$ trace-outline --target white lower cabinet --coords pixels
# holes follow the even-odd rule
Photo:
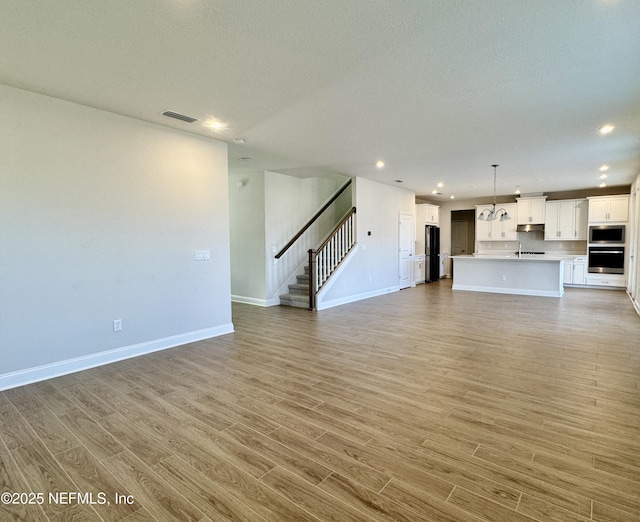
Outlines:
[[[563,283],[566,285],[587,285],[586,276],[587,258],[583,256],[572,259],[565,260],[564,265],[564,272]]]
[[[573,277],[574,261],[572,260],[565,260],[564,263],[564,267],[563,284],[567,285],[568,284],[573,284]]]
[[[418,284],[425,283],[426,276],[425,275],[426,271],[425,270],[425,255],[419,255],[414,257],[414,284]]]
[[[581,260],[578,259],[574,260],[573,267],[574,265],[573,278],[573,284],[578,285],[586,285],[586,278],[587,262],[586,258],[581,258]]]
[[[586,278],[586,284],[590,286],[598,286],[616,288],[626,288],[626,278],[624,274],[599,274],[589,273]]]

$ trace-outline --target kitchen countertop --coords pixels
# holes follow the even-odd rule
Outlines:
[[[519,257],[516,253],[506,253],[484,254],[474,253],[473,255],[463,256],[455,256],[458,257],[468,257],[496,259],[535,259],[558,260],[572,260],[581,257],[586,257],[587,253],[573,254],[523,254]]]

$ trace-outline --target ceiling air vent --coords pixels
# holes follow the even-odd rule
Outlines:
[[[162,113],[165,116],[183,121],[188,123],[192,123],[198,120],[195,118],[185,115],[172,111],[166,111]]]

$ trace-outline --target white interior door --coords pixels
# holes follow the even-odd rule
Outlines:
[[[413,271],[413,258],[414,232],[412,216],[410,213],[399,213],[399,289],[408,288],[411,284]]]
[[[452,221],[451,226],[452,226],[451,233],[451,251],[452,255],[465,255],[469,254],[467,245],[468,229],[468,221]]]

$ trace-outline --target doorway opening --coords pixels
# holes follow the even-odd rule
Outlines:
[[[451,211],[451,255],[472,255],[475,250],[475,211],[471,209],[469,210],[457,210]]]

